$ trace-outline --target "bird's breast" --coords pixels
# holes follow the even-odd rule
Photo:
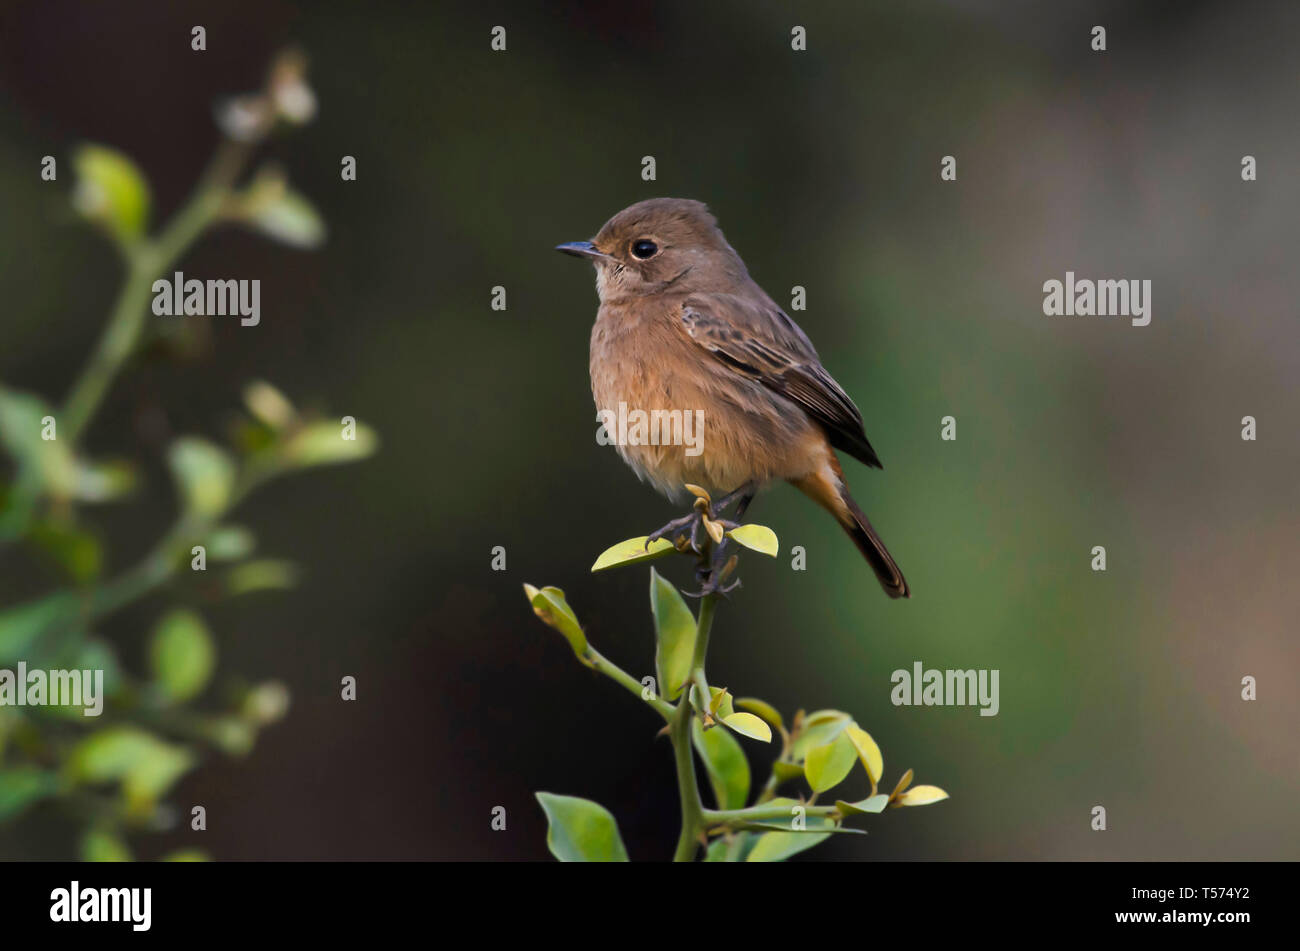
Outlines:
[[[624,304],[602,304],[592,332],[590,356],[591,387],[597,412],[598,442],[612,444],[638,475],[671,497],[681,497],[684,483],[698,484],[715,493],[727,493],[746,483],[791,478],[805,463],[798,448],[815,436],[805,416],[758,383],[724,366],[674,324],[676,308],[648,300]]]

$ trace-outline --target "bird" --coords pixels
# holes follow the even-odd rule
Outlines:
[[[590,379],[599,419],[608,419],[622,407],[651,412],[691,414],[702,422],[697,450],[661,438],[657,442],[639,438],[615,440],[619,454],[639,476],[671,499],[682,497],[684,487],[697,486],[719,497],[716,510],[737,502],[737,518],[742,516],[757,492],[778,480],[790,483],[832,515],[856,545],[890,598],[910,598],[910,588],[890,553],[850,493],[836,450],[872,468],[884,468],[865,434],[862,413],[825,368],[806,333],[751,277],[743,261],[727,240],[706,204],[692,199],[656,198],[638,202],[613,215],[591,240],[562,243],[555,250],[593,262],[599,305],[590,340]],[[651,537],[663,537],[687,522],[680,518]]]

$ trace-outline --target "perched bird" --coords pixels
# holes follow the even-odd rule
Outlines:
[[[823,366],[807,335],[750,277],[742,259],[728,243],[705,204],[694,200],[659,198],[639,202],[614,215],[592,240],[560,244],[557,250],[593,261],[600,304],[589,345],[591,384],[597,410],[616,415],[620,409],[689,414],[703,423],[696,449],[661,438],[654,445],[640,439],[618,441],[617,450],[638,475],[672,498],[689,482],[722,496],[718,509],[739,499],[738,518],[759,489],[776,480],[787,480],[832,514],[853,540],[891,597],[909,597],[908,585],[895,562],[848,490],[835,450],[842,451],[871,467],[883,468],[865,434],[861,413]],[[665,526],[659,536],[687,521],[682,519]]]

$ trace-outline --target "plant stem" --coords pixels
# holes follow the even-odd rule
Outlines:
[[[762,804],[773,798],[779,787],[780,783],[774,771],[769,777],[765,785],[759,795],[756,801],[756,805]]]
[[[248,145],[224,141],[191,198],[155,239],[124,249],[128,272],[105,330],[96,348],[65,402],[60,422],[67,437],[74,446],[93,418],[108,389],[128,357],[135,351],[144,324],[153,283],[156,277],[171,266],[218,216],[250,152]]]
[[[738,810],[704,810],[703,815],[707,824],[730,824],[777,819],[789,819],[792,807],[789,803],[779,804],[758,805]],[[809,816],[831,817],[838,809],[834,805],[822,806],[803,804],[805,814]]]
[[[689,689],[685,689],[678,701],[671,727],[671,738],[674,751],[682,815],[682,826],[674,857],[675,862],[690,861],[694,858],[704,826],[705,811],[700,797],[691,742],[691,724],[693,717]],[[702,601],[697,621],[696,639],[692,662],[692,676],[703,679],[703,671],[717,600],[717,594],[709,594]],[[708,703],[708,696],[701,696],[701,702]]]
[[[671,729],[671,740],[674,751],[682,816],[682,826],[673,861],[678,862],[690,861],[694,858],[703,816],[703,808],[699,793],[694,764],[690,733],[693,713],[689,698],[689,691],[684,691],[678,702]]]
[[[608,677],[647,703],[667,721],[672,722],[674,706],[661,698],[652,696],[647,701],[643,696],[643,686],[628,673],[598,652],[595,648],[588,645],[588,651],[585,660],[589,666]]]
[[[709,594],[702,600],[697,623],[697,633],[692,662],[692,673],[703,672],[717,599],[717,594]]]
[[[111,614],[166,584],[179,570],[191,546],[198,542],[251,492],[274,474],[264,471],[258,473],[245,473],[233,489],[227,506],[220,512],[200,518],[183,514],[148,555],[134,566],[110,580],[102,582],[92,591],[85,620],[98,619]],[[609,666],[631,682],[631,677],[601,658]],[[669,705],[660,701],[665,709],[672,710]],[[50,596],[44,595],[28,604]]]
[[[145,265],[150,255],[139,250],[128,255],[127,273],[107,326],[96,349],[68,397],[64,407],[62,420],[65,436],[75,445],[84,431],[121,365],[135,348],[143,324],[154,271]]]

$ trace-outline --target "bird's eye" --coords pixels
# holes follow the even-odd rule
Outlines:
[[[631,249],[634,256],[640,259],[647,259],[651,257],[658,251],[658,247],[653,241],[646,239],[641,239],[634,242]]]

